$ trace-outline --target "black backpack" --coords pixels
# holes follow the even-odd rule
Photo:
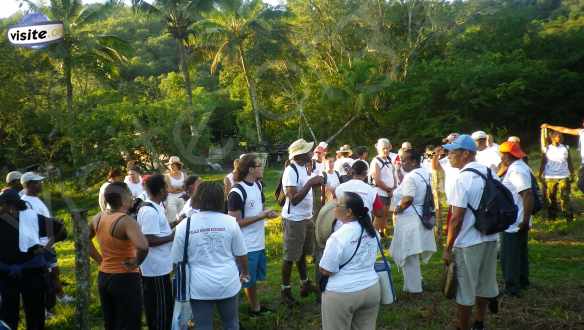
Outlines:
[[[283,173],[280,177],[280,178],[279,182],[274,194],[275,196],[276,202],[282,207],[284,206],[286,199],[286,193],[284,188],[282,185]],[[295,164],[291,163],[289,165],[293,170],[296,174],[297,178],[297,184],[299,181],[299,173],[297,168]]]
[[[245,206],[247,199],[247,193],[244,187],[239,183],[235,184],[232,189],[236,189],[239,190],[242,196],[243,206],[241,210],[241,216],[243,220],[245,217]],[[255,182],[255,183],[258,187],[260,190],[260,192],[263,192],[263,188],[262,184],[258,181]]]
[[[533,194],[533,198],[534,198],[532,215],[534,215],[538,213],[542,208],[543,210],[543,195],[539,187],[537,180],[534,176],[535,175],[531,174],[531,190]]]
[[[500,181],[494,179],[492,175],[491,170],[487,168],[487,177],[476,169],[470,168],[462,170],[475,173],[485,180],[485,185],[478,208],[474,210],[469,203],[468,207],[473,213],[475,217],[475,228],[485,235],[490,235],[504,231],[517,221],[518,208],[515,204],[512,194]]]
[[[412,207],[420,219],[424,227],[429,230],[433,229],[435,225],[436,221],[435,217],[436,213],[435,212],[435,208],[434,199],[431,186],[424,178],[420,173],[415,173],[420,176],[424,182],[426,186],[426,190],[421,214],[417,211],[415,207],[412,202]]]
[[[140,198],[136,198],[133,205],[128,211],[128,215],[136,220],[137,220],[138,216],[138,213],[141,207],[151,207],[155,209],[158,213],[158,211],[156,208],[152,203],[144,201]]]

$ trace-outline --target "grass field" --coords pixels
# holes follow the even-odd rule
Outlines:
[[[531,288],[520,298],[503,298],[500,314],[488,316],[487,326],[491,329],[584,329],[584,214],[584,196],[574,190],[573,199],[577,212],[577,220],[569,225],[562,219],[548,221],[536,216],[529,243]],[[429,264],[422,267],[425,286],[424,294],[416,298],[403,295],[401,291],[403,280],[402,274],[394,267],[393,274],[399,300],[397,304],[381,307],[378,319],[378,329],[449,329],[454,318],[454,302],[446,300],[440,292],[442,265],[440,253],[434,255]],[[281,246],[282,235],[280,218],[270,221],[267,227],[268,281],[259,287],[262,303],[276,310],[275,314],[259,319],[251,319],[246,316],[247,306],[243,298],[241,305],[241,320],[245,329],[298,329],[307,330],[320,328],[320,307],[312,297],[301,300],[302,306],[295,309],[289,309],[279,305]],[[83,192],[72,193],[72,186],[65,184],[52,184],[45,197],[50,199],[52,209],[58,217],[65,219],[71,229],[70,218],[67,212],[67,206],[88,207],[90,216],[97,212],[97,186]],[[75,296],[74,261],[74,245],[71,239],[58,245],[59,263],[63,274],[62,278],[69,284],[65,289],[68,294]],[[57,316],[48,322],[48,329],[76,329],[74,317],[74,304],[57,306]],[[92,303],[90,308],[92,329],[102,329],[103,325],[98,297],[96,291],[96,266],[92,263],[92,286],[91,293]],[[270,207],[275,207],[273,194],[280,172],[270,169],[266,174],[266,197]],[[293,284],[293,293],[298,297],[299,281],[295,270]],[[222,175],[208,175],[205,179],[214,180],[221,179]]]

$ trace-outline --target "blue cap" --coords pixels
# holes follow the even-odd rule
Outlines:
[[[450,151],[453,150],[461,149],[470,151],[475,152],[477,151],[477,147],[475,142],[472,138],[472,137],[466,134],[462,134],[464,135],[461,135],[455,140],[451,143],[443,145],[443,148]]]

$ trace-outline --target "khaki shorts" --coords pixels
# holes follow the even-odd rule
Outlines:
[[[299,261],[302,256],[312,255],[314,248],[315,235],[314,224],[310,219],[299,221],[295,221],[284,219],[283,220],[284,240],[283,245],[284,255],[283,257],[285,261]]]
[[[475,305],[476,297],[491,298],[498,296],[499,293],[496,278],[497,256],[497,245],[496,241],[480,243],[470,247],[453,249],[454,259],[456,263],[457,281],[456,300],[457,304],[465,306],[471,306]]]

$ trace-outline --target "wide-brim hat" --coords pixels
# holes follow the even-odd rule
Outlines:
[[[314,142],[308,142],[303,139],[298,139],[290,145],[288,149],[289,155],[289,159],[291,160],[296,156],[309,153],[313,148],[314,144]]]
[[[334,211],[336,207],[336,201],[332,200],[324,205],[320,210],[318,214],[315,226],[316,235],[316,242],[320,247],[324,247],[328,239],[332,233],[332,229],[335,218]]]
[[[166,164],[168,166],[172,165],[173,164],[180,164],[182,166],[183,164],[178,156],[171,156]]]
[[[344,145],[335,153],[339,154],[337,153],[349,153],[351,156],[353,152],[352,151],[350,145]]]

